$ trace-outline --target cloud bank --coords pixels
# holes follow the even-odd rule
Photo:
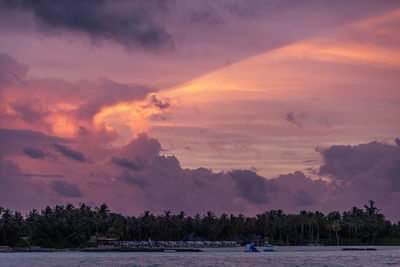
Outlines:
[[[9,135],[2,135],[2,142],[9,143],[8,150],[3,150],[0,182],[3,191],[28,192],[27,196],[37,199],[29,208],[36,207],[37,203],[57,203],[64,200],[70,201],[95,203],[108,202],[114,209],[127,213],[136,213],[146,210],[157,212],[168,210],[177,212],[182,210],[189,214],[202,213],[210,210],[219,213],[236,213],[253,214],[270,209],[283,209],[289,212],[297,212],[303,209],[329,211],[333,209],[342,210],[354,205],[360,205],[373,198],[389,219],[398,219],[397,204],[400,194],[400,146],[376,142],[372,142],[353,146],[338,145],[316,150],[322,155],[323,163],[316,172],[322,179],[313,178],[300,171],[268,178],[260,176],[252,170],[233,170],[226,172],[214,172],[207,168],[183,169],[176,157],[161,155],[161,146],[158,141],[144,133],[138,134],[129,144],[106,151],[99,160],[89,162],[78,150],[85,148],[84,144],[74,142],[74,149],[67,146],[42,141],[53,137],[31,132],[32,137],[40,136],[39,141],[30,144],[36,149],[24,147],[17,138],[13,138]],[[40,166],[43,172],[53,169],[59,171],[58,176],[41,174],[31,175],[24,174],[16,163],[5,158],[12,158],[17,161],[21,155],[36,163],[29,167]],[[1,195],[0,203],[10,204],[15,208],[22,208],[12,204],[15,197],[7,193]],[[67,164],[63,159],[50,154],[57,152],[69,160]],[[15,130],[15,135],[28,135],[24,130]],[[12,157],[6,151],[15,150]],[[18,194],[18,198],[26,199],[24,195]],[[29,164],[24,163],[24,167],[28,168]],[[49,156],[43,151],[49,151]]]

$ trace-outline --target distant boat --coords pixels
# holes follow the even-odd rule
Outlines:
[[[277,251],[273,248],[267,248],[262,251],[264,252],[275,252]]]
[[[374,248],[342,248],[342,251],[375,251],[378,249]]]
[[[265,242],[265,246],[266,248],[262,251],[265,252],[275,252],[278,251],[274,249],[273,245],[270,245],[268,242],[268,241]]]
[[[167,253],[176,253],[176,250],[172,249],[164,249],[164,251],[162,252]]]

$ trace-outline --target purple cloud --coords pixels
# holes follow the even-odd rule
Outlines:
[[[336,186],[336,190],[338,201],[344,200],[357,204],[365,203],[369,199],[373,199],[379,204],[386,215],[390,218],[394,218],[398,217],[397,202],[400,196],[400,147],[392,145],[376,142],[351,146],[333,146],[326,149],[318,149],[324,160],[324,164],[320,166],[319,174],[333,178],[335,182],[339,182]]]
[[[45,186],[42,182],[33,180],[32,177],[41,177],[43,174],[34,174],[22,173],[20,168],[17,164],[10,160],[5,159],[0,153],[0,206],[9,208],[23,212],[29,211],[29,209],[42,207],[51,204],[48,200]],[[51,175],[53,179],[55,175]]]
[[[106,79],[102,79],[99,85],[97,85],[93,90],[83,93],[87,95],[87,101],[79,107],[78,112],[78,116],[84,118],[91,119],[104,107],[112,106],[122,102],[130,102],[140,100],[144,100],[147,95],[151,92],[157,91],[155,89],[146,86],[133,84],[128,84],[118,83],[111,80]]]
[[[368,172],[381,163],[387,161],[391,161],[395,159],[400,159],[400,151],[398,147],[376,142],[370,142],[370,143],[353,146],[335,145],[325,149],[318,149],[324,160],[324,164],[320,166],[319,173],[321,175],[327,175],[339,180],[344,181],[352,180],[354,178],[358,175]]]
[[[66,181],[51,181],[50,186],[51,189],[55,192],[61,196],[70,198],[81,197],[84,195],[82,193],[78,186],[70,183]]]
[[[245,170],[237,170],[230,172],[230,175],[236,183],[236,187],[241,197],[242,197],[250,202],[258,204],[263,203],[268,203],[269,201],[268,194],[266,188],[266,180],[255,173],[251,171]]]
[[[36,159],[44,159],[46,155],[45,154],[42,150],[34,148],[24,148],[23,151],[23,153],[31,158]]]
[[[11,106],[18,114],[22,120],[27,122],[30,123],[34,123],[41,122],[45,116],[49,115],[50,113],[51,112],[45,110],[45,109],[41,104],[37,98],[36,100],[32,101],[27,101],[21,100],[23,101],[17,101],[11,104]]]
[[[117,177],[117,179],[127,183],[131,185],[142,187],[146,186],[148,183],[145,177],[143,177],[126,172],[123,173],[123,174]]]
[[[1,7],[13,10],[22,10],[32,13],[36,19],[41,31],[49,35],[58,35],[61,31],[66,32],[81,33],[85,34],[95,42],[107,40],[120,44],[128,48],[134,47],[138,47],[142,49],[156,49],[172,45],[172,38],[162,25],[155,20],[156,14],[162,14],[167,12],[167,2],[163,1],[152,1],[148,2],[136,1],[127,2],[123,1],[115,2],[106,0],[77,2],[71,5],[68,1],[54,1],[49,2],[43,1],[29,1],[22,0],[18,1],[6,1],[1,3]]]
[[[56,143],[52,145],[55,149],[66,157],[74,160],[80,162],[86,162],[87,160],[83,154],[81,152],[73,150],[68,147],[67,146]]]
[[[136,204],[131,208],[140,211],[146,209],[157,212],[167,209],[178,211],[183,210],[189,214],[203,213],[209,210],[216,212],[255,214],[270,209],[282,209],[288,212],[297,212],[304,209],[327,211],[350,208],[355,205],[360,205],[373,198],[390,219],[397,218],[397,201],[400,195],[400,146],[391,145],[375,142],[353,146],[338,145],[318,150],[323,158],[323,163],[316,174],[333,179],[330,183],[320,179],[312,179],[299,171],[267,179],[250,170],[237,170],[217,173],[205,168],[193,169],[183,169],[177,157],[160,155],[161,147],[159,141],[143,133],[137,135],[130,143],[118,149],[106,151],[101,162],[106,162],[104,166],[100,162],[93,161],[94,169],[89,177],[80,170],[63,169],[58,176],[25,172],[20,171],[18,166],[10,161],[2,161],[2,174],[0,183],[6,188],[15,188],[27,182],[37,189],[40,184],[33,183],[32,177],[47,178],[64,177],[62,181],[51,181],[48,188],[59,196],[75,198],[84,201],[88,197],[82,193],[81,188],[90,188],[89,192],[106,192],[107,196],[120,195],[120,200],[110,199],[110,204],[123,209],[128,198]],[[56,149],[65,156],[80,162],[86,159],[83,154],[58,143]],[[16,134],[48,140],[52,138],[38,133],[15,131]],[[23,152],[34,158],[42,155],[39,149],[30,147]],[[52,164],[53,168],[60,170],[64,168],[59,161],[39,161],[48,164]],[[83,180],[79,187],[68,179],[71,175]],[[93,181],[101,181],[102,177],[110,181],[104,184]]]
[[[26,155],[25,148],[33,147],[34,145],[37,150],[40,146],[42,148],[49,146],[54,143],[66,143],[71,142],[65,139],[53,136],[46,135],[40,132],[28,130],[2,129],[0,127],[0,140],[2,145],[0,147],[0,154],[21,154],[23,151]]]
[[[146,166],[147,165],[146,161],[138,156],[137,158],[136,156],[136,160],[134,163],[134,161],[123,158],[121,158],[113,157],[111,161],[115,164],[122,167],[133,170],[134,171],[139,171],[143,170]]]

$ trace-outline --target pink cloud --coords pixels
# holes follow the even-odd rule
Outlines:
[[[342,1],[329,4],[312,1],[241,1],[123,2],[81,3],[76,6],[64,6],[62,17],[54,3],[20,1],[0,4],[0,39],[4,53],[0,57],[0,204],[15,209],[41,208],[45,205],[68,202],[107,203],[115,210],[127,213],[139,213],[146,209],[157,212],[169,209],[175,212],[183,210],[190,214],[207,211],[251,214],[279,208],[292,213],[304,209],[328,211],[349,208],[373,198],[391,219],[397,219],[396,203],[399,199],[399,146],[383,143],[398,134],[398,33],[398,3],[369,1],[356,2]],[[325,148],[314,152],[316,146]],[[139,132],[150,128],[149,133]]]

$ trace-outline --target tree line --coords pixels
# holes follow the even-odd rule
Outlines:
[[[279,245],[303,245],[310,244],[333,245],[400,245],[400,221],[392,224],[376,207],[372,200],[362,209],[355,207],[342,213],[335,211],[325,215],[321,212],[302,211],[297,214],[287,214],[280,210],[272,210],[259,214],[254,217],[247,217],[241,214],[237,215],[222,214],[218,217],[211,211],[203,215],[186,216],[184,212],[174,214],[170,211],[166,211],[162,214],[156,215],[146,211],[139,216],[125,216],[110,211],[106,204],[93,208],[85,204],[75,207],[71,204],[64,206],[59,204],[53,208],[47,207],[40,212],[34,209],[25,217],[19,212],[14,212],[0,207],[0,245],[17,246],[39,246],[56,248],[83,247],[91,245],[89,241],[90,237],[113,237],[122,240],[160,240],[169,241],[206,240],[215,241],[232,240],[245,243],[250,241],[267,240],[272,244]]]

